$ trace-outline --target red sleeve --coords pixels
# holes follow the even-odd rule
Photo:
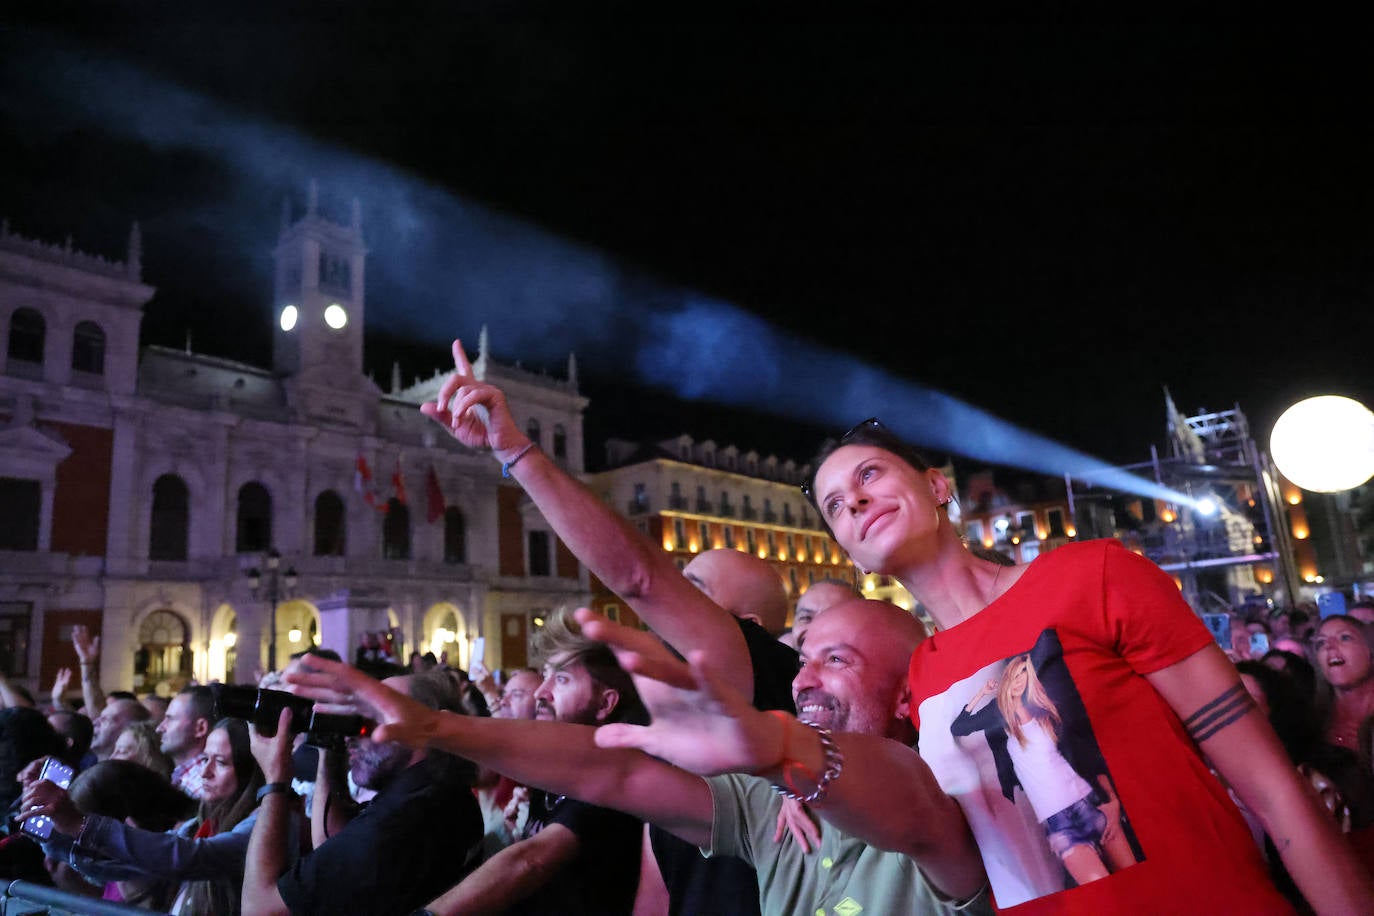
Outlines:
[[[1182,597],[1173,578],[1152,561],[1117,544],[1109,544],[1104,552],[1103,567],[1104,612],[1118,652],[1136,672],[1143,675],[1154,672],[1189,657],[1212,641],[1212,637],[1198,616]]]

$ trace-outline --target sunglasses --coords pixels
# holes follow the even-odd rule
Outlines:
[[[877,417],[870,417],[849,428],[839,439],[835,449],[849,444],[855,437],[865,433],[876,433],[883,437],[895,439],[890,432]],[[807,480],[800,485],[800,489],[805,498],[814,505],[813,480]]]

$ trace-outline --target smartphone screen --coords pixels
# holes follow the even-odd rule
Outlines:
[[[1262,632],[1258,632],[1250,634],[1250,652],[1252,656],[1258,658],[1268,652],[1270,647],[1268,635]]]
[[[1220,647],[1224,650],[1230,650],[1232,646],[1230,627],[1230,613],[1205,613],[1201,615],[1204,623]]]
[[[69,788],[73,775],[72,768],[50,756],[46,761],[40,774],[40,779],[46,779],[64,790]],[[24,832],[41,839],[47,839],[51,835],[53,828],[53,822],[45,814],[23,821],[21,828]]]

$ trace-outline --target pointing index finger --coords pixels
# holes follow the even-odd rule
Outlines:
[[[454,339],[452,346],[452,352],[456,370],[461,375],[469,377],[472,375],[472,369],[460,339]]]

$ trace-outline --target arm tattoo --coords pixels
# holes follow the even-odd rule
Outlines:
[[[1254,706],[1253,700],[1242,684],[1237,684],[1199,709],[1183,723],[1192,738],[1199,744],[1247,714]]]

